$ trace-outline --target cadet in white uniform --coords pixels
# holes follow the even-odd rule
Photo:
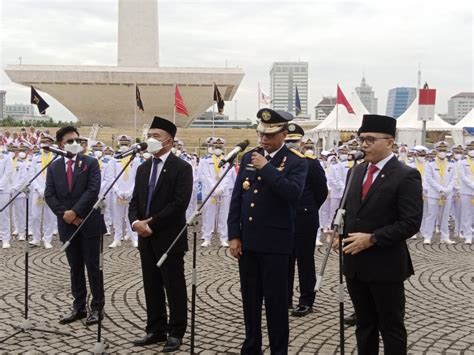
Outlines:
[[[9,153],[4,152],[0,152],[0,208],[3,208],[9,200],[10,196],[10,180],[14,170],[13,165],[13,160]],[[6,249],[10,247],[10,240],[11,236],[10,229],[10,211],[8,207],[2,212],[0,212],[0,236],[2,240],[2,248]]]
[[[427,165],[426,156],[428,149],[425,147],[420,145],[414,147],[415,155],[414,159],[408,165],[413,168],[418,170],[420,174],[422,179],[423,195],[423,202],[424,200],[423,209],[423,215],[420,230],[421,237],[430,233],[430,231],[426,231],[426,224],[428,213],[428,201],[427,194],[428,188],[426,180],[425,171],[426,163]],[[411,238],[416,240],[416,235]]]
[[[467,157],[459,162],[459,169],[460,191],[461,213],[460,220],[461,222],[459,227],[465,240],[465,244],[472,244],[474,217],[474,141],[473,141],[467,145]]]
[[[113,193],[112,202],[113,210],[114,240],[108,247],[113,248],[121,246],[121,240],[124,239],[126,240],[131,239],[133,247],[138,247],[138,237],[136,232],[132,231],[128,216],[129,203],[132,197],[134,187],[136,171],[140,163],[140,158],[136,157],[127,168],[117,181],[112,189]],[[109,163],[110,167],[107,168],[107,177],[104,179],[110,184],[117,176],[130,159],[129,156],[119,160],[115,159]],[[118,136],[119,151],[124,152],[130,148],[132,138],[124,134]]]
[[[455,169],[455,179],[453,196],[451,208],[451,215],[454,221],[454,232],[455,236],[460,236],[461,211],[461,203],[460,190],[461,186],[460,175],[459,169],[461,165],[460,163],[464,158],[463,153],[464,149],[462,145],[455,145],[451,148],[452,154],[452,161],[454,165]]]
[[[235,169],[231,169],[214,192],[212,196],[203,208],[206,211],[203,215],[202,232],[204,241],[201,246],[206,247],[210,246],[213,231],[216,230],[220,238],[221,246],[228,247],[227,219],[230,204],[232,184],[232,174],[235,173]],[[213,143],[213,154],[209,157],[202,159],[200,165],[202,165],[199,170],[201,174],[199,178],[202,184],[203,199],[209,193],[218,180],[224,173],[228,166],[226,163],[222,168],[217,167],[219,163],[224,156],[224,147],[225,141],[221,138],[216,138]]]
[[[42,239],[46,250],[52,248],[52,244],[51,244],[54,232],[56,228],[57,218],[46,203],[44,197],[44,193],[46,182],[46,175],[47,171],[45,170],[32,182],[30,198],[32,199],[32,220],[33,238],[30,242],[31,245],[36,246],[40,245]],[[31,165],[31,176],[34,176],[54,158],[54,154],[43,150],[33,157]],[[52,145],[54,141],[53,137],[45,134],[41,138],[41,145]]]
[[[174,144],[173,143],[172,153],[189,163],[191,165],[193,173],[193,190],[190,201],[188,207],[186,211],[186,220],[188,221],[191,216],[195,211],[197,207],[198,178],[197,175],[198,166],[196,157],[193,156],[187,153],[184,145],[183,141],[182,141],[175,137]]]
[[[101,165],[101,190],[100,195],[104,194],[108,187],[111,181],[107,181],[107,171],[109,163],[113,161],[113,157],[114,151],[112,147],[106,146],[103,151],[103,155],[99,162]],[[113,193],[111,190],[107,195],[105,200],[104,221],[106,225],[107,230],[106,235],[110,235],[113,230]],[[112,171],[111,173],[109,176],[112,176]]]
[[[448,223],[450,210],[454,187],[455,177],[455,165],[447,160],[446,155],[448,146],[446,142],[442,141],[435,144],[437,156],[433,162],[426,164],[425,170],[427,186],[428,208],[428,215],[426,221],[426,228],[423,236],[425,244],[430,244],[432,236],[434,231],[437,218],[440,226],[441,239],[441,243],[451,244],[455,243],[449,237],[449,228]]]

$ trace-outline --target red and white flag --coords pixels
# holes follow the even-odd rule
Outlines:
[[[434,116],[436,96],[436,89],[429,89],[427,84],[425,83],[423,89],[419,89],[419,98],[418,105],[419,103],[418,112],[418,120],[425,121],[430,121],[434,120]]]
[[[259,100],[260,104],[270,105],[269,104],[271,103],[271,99],[270,95],[266,94],[259,86]]]
[[[183,99],[180,93],[178,86],[176,84],[175,91],[175,104],[176,112],[184,115],[188,117],[189,117],[189,114]]]
[[[341,104],[345,106],[348,112],[348,113],[355,114],[355,113],[353,109],[340,88],[338,84],[337,86],[337,90],[336,105],[339,104]]]

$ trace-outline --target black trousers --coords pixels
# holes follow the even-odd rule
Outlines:
[[[100,273],[99,263],[100,245],[100,235],[90,236],[80,233],[74,238],[69,246],[66,250],[66,256],[70,267],[71,287],[71,292],[74,299],[73,304],[74,309],[80,311],[86,311],[86,306],[87,290],[86,286],[85,269],[86,267],[92,297],[90,309],[100,311],[104,307],[104,293],[103,280]],[[99,295],[99,289],[103,291]],[[102,283],[101,287],[98,286]]]
[[[378,354],[379,350],[379,331],[382,337],[384,346],[384,354],[388,355],[393,354],[401,355],[407,353],[407,334],[404,323],[405,305],[404,282],[384,283],[374,283],[361,281],[356,278],[346,278],[349,293],[353,303],[357,319],[356,328],[357,347],[359,355],[370,354]]]
[[[312,215],[297,216],[296,223],[298,226],[295,232],[294,245],[294,250],[289,263],[289,271],[288,306],[291,307],[293,297],[295,270],[295,263],[297,264],[298,270],[300,295],[298,305],[313,306],[315,298],[316,273],[314,256],[317,227],[316,222],[318,214]]]
[[[151,242],[149,243],[144,243],[140,245],[140,252],[147,313],[147,318],[146,333],[167,334],[172,337],[183,338],[186,331],[187,323],[187,295],[184,268],[184,252],[175,254],[169,254],[165,261],[159,269],[156,265],[161,255],[157,255],[153,249]],[[169,321],[167,316],[166,299],[167,297],[169,308]]]
[[[289,327],[288,312],[288,275],[289,255],[256,253],[244,250],[239,262],[239,267],[245,326],[245,340],[241,350],[241,354],[261,354],[262,338],[261,328],[262,306],[264,299],[271,354],[288,354]]]

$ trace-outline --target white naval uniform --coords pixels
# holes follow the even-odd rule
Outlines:
[[[318,230],[317,237],[320,238],[321,234],[321,229],[326,231],[331,229],[331,224],[330,207],[332,190],[328,182],[327,183],[328,191],[327,198],[321,206],[319,212],[319,224],[320,228]],[[330,174],[330,170],[332,169],[332,165],[326,162],[320,161],[321,164],[326,176],[326,180],[328,181],[328,177]]]
[[[8,202],[10,198],[10,180],[14,169],[13,164],[13,160],[9,154],[5,154],[0,152],[0,208],[3,208]],[[3,212],[0,212],[0,236],[3,242],[9,242],[11,237],[10,224],[10,209],[6,208]]]
[[[187,162],[191,165],[193,173],[193,189],[190,201],[187,208],[186,213],[186,220],[188,221],[191,216],[195,211],[197,207],[197,203],[198,181],[198,168],[196,159],[192,156],[188,154],[184,151],[183,153],[178,156],[183,160]]]
[[[466,157],[466,159],[459,161],[458,172],[459,171],[461,212],[460,219],[461,222],[459,227],[467,243],[472,243],[474,219],[474,157]]]
[[[331,193],[329,197],[329,226],[331,223],[336,211],[339,207],[344,192],[345,184],[346,172],[342,164],[333,158],[330,163],[330,167],[328,170],[326,175],[328,187],[331,189]]]
[[[16,193],[24,188],[28,182],[30,178],[30,162],[26,159],[22,160],[17,158],[13,160],[14,166],[10,186],[11,196],[12,198]],[[23,239],[26,235],[25,236],[26,216],[26,196],[24,193],[20,193],[12,203],[13,207],[14,216],[13,221],[14,229],[18,232],[19,238]],[[28,232],[31,232],[30,228]]]
[[[428,188],[425,174],[426,166],[429,163],[426,161],[421,162],[416,159],[408,164],[408,165],[413,168],[418,170],[420,174],[422,179],[423,199],[423,213],[422,220],[420,228],[420,235],[422,236],[427,235],[431,232],[426,230],[426,225],[428,214],[428,196],[427,198]],[[431,233],[432,235],[432,230]]]
[[[46,177],[47,171],[45,170],[31,183],[31,193],[29,197],[32,201],[32,225],[33,241],[39,241],[43,238],[43,242],[51,243],[54,233],[57,229],[57,216],[54,214],[46,203],[44,197],[46,182]],[[42,152],[34,156],[31,163],[31,175],[32,177],[37,174],[50,159],[54,159],[54,155],[51,153],[46,153]]]
[[[232,172],[235,174],[235,169],[231,169],[222,181],[204,207],[205,212],[202,216],[202,233],[204,241],[210,241],[212,237],[212,232],[216,229],[222,243],[228,241],[227,219],[229,211],[231,197],[231,193],[233,188],[232,181],[233,181]],[[201,159],[198,178],[202,184],[202,193],[203,199],[206,197],[218,180],[224,173],[228,167],[228,163],[219,169],[217,165],[223,157],[223,154],[219,157],[212,155],[211,156]]]
[[[459,173],[460,161],[454,160],[453,163],[455,171],[455,178],[453,195],[451,209],[451,215],[454,221],[455,226],[454,230],[456,236],[459,236],[460,230],[461,207],[460,188],[460,178]]]
[[[426,221],[426,226],[424,234],[422,235],[425,240],[431,240],[435,227],[437,219],[440,226],[441,240],[445,241],[449,239],[449,229],[448,222],[455,181],[455,165],[446,159],[441,160],[437,157],[434,161],[430,162],[425,165],[425,170],[427,186],[428,210],[428,215]],[[441,198],[443,192],[445,196],[445,200]]]
[[[110,174],[107,173],[108,169],[112,169],[112,165],[108,163],[114,160],[112,157],[102,157],[99,159],[99,164],[101,172],[101,187],[99,195],[101,199],[113,180],[113,171],[110,172]],[[111,189],[107,195],[105,199],[104,220],[108,232],[110,233],[113,225],[113,193]]]

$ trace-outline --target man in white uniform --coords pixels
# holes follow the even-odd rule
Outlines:
[[[474,140],[467,145],[467,154],[466,159],[460,161],[458,166],[460,185],[460,192],[461,210],[460,221],[461,219],[460,227],[460,231],[464,237],[466,244],[472,244],[474,217]]]
[[[14,170],[13,165],[13,160],[10,154],[4,152],[0,152],[0,208],[2,208],[8,203],[10,196],[10,180]],[[10,247],[10,240],[11,236],[10,225],[10,211],[8,207],[2,212],[0,212],[0,236],[2,240],[2,248],[6,249]]]

